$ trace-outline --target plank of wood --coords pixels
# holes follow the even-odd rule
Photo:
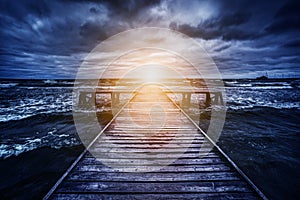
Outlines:
[[[110,126],[110,128],[104,131],[107,132],[111,133],[118,132],[125,132],[129,133],[131,131],[138,131],[144,133],[148,131],[161,131],[165,132],[166,131],[170,133],[179,133],[177,132],[183,133],[187,133],[185,134],[199,132],[198,130],[192,127],[186,127],[188,128],[182,127],[180,129],[171,127],[156,128],[150,127],[131,127],[124,129],[119,129],[112,124],[114,126]]]
[[[129,159],[111,158],[101,158],[101,161],[100,159],[90,158],[85,158],[81,160],[80,164],[83,165],[91,165],[102,164],[101,162],[107,163],[114,162],[121,162],[122,164],[131,165],[137,165],[141,162],[143,165],[143,160],[146,160],[148,165],[150,164],[153,165],[157,165],[161,163],[161,161],[168,159],[169,158],[158,159],[160,158],[147,159],[149,158],[144,158],[136,159],[138,158]],[[224,160],[223,160],[219,158],[198,158],[196,159],[178,159],[173,162],[172,165],[192,165],[211,164],[216,164],[225,163]]]
[[[135,140],[128,140],[124,141],[118,140],[114,140],[108,139],[110,140],[106,140],[99,142],[99,144],[93,146],[98,146],[99,148],[111,145],[116,145],[121,147],[129,145],[134,145],[132,146],[139,145],[160,145],[158,146],[171,144],[180,145],[186,145],[190,147],[207,147],[207,145],[206,144],[201,142],[202,141],[184,140],[179,139],[175,140],[169,140],[165,141],[159,140],[145,140],[141,141]],[[146,149],[146,146],[145,147]]]
[[[154,128],[161,129],[169,129],[171,128],[181,130],[179,129],[187,128],[191,128],[190,124],[182,123],[183,124],[172,123],[174,124],[169,123],[171,124],[163,124],[163,127],[161,124],[157,124],[153,123],[152,126],[148,126],[150,130],[151,129],[156,129]],[[121,124],[122,123],[117,123],[112,125],[114,125],[114,127],[119,128],[132,128],[132,124],[131,123],[127,123]],[[137,129],[140,127],[134,127]],[[147,128],[146,126],[145,128]]]
[[[254,200],[260,199],[254,194],[252,193],[237,193],[235,192],[231,193],[228,192],[224,193],[191,193],[169,194],[105,194],[83,193],[79,193],[73,194],[67,193],[63,193],[53,194],[52,199],[68,200],[72,199],[83,200],[106,199],[115,200],[130,200],[134,199],[138,200],[142,199],[143,200],[162,200],[160,199],[169,200],[191,200],[189,199],[198,200],[214,200],[218,199],[219,200],[238,199],[243,200],[241,199]]]
[[[108,142],[117,143],[121,142],[122,143],[129,142],[127,143],[136,142],[142,142],[140,143],[149,142],[162,142],[166,143],[164,141],[168,142],[175,139],[175,137],[168,136],[162,137],[157,137],[153,136],[148,137],[143,135],[139,137],[135,136],[125,136],[121,134],[116,134],[112,135],[105,135],[110,138]],[[196,137],[191,137],[183,136],[179,138],[181,139],[180,140],[184,142],[193,140],[191,141],[198,143],[205,141],[204,138]]]
[[[99,137],[100,141],[103,139],[107,139],[124,140],[128,139],[131,140],[137,139],[135,140],[177,140],[181,139],[182,140],[186,140],[198,142],[206,141],[208,141],[204,139],[206,138],[200,137],[197,135],[187,135],[178,133],[178,134],[160,133],[152,132],[154,133],[149,132],[148,134],[139,133],[135,134],[121,133],[107,134],[103,134],[103,135]]]
[[[88,172],[72,172],[67,178],[67,180],[72,181],[113,181],[118,182],[122,181],[129,182],[136,182],[134,181],[143,182],[154,182],[183,181],[224,181],[241,180],[235,172],[207,172],[185,173],[187,172],[181,173],[161,173],[157,172],[145,173],[136,173],[116,172],[110,173]]]
[[[122,148],[118,147],[114,146],[116,147],[100,148],[92,148],[88,151],[94,155],[92,156],[100,157],[102,157],[107,155],[118,158],[120,156],[134,156],[137,158],[145,157],[149,158],[153,158],[158,157],[156,158],[165,157],[174,157],[178,158],[186,155],[189,154],[190,157],[193,153],[193,156],[201,158],[206,155],[204,154],[208,154],[210,153],[210,149],[187,148],[166,148],[162,149],[154,148],[137,148],[139,149],[133,148]],[[189,149],[190,153],[186,153]]]
[[[123,109],[121,113],[119,114],[118,119],[120,116],[121,120],[122,118],[130,116],[130,117],[143,116],[146,114],[148,114],[147,115],[151,113],[155,115],[160,114],[162,114],[169,117],[174,119],[177,117],[179,117],[184,120],[184,115],[176,108],[171,107],[163,109],[163,110],[148,109],[144,107],[145,108],[127,108]]]
[[[149,153],[148,158],[161,159],[165,158],[169,159],[177,158],[179,159],[184,158],[189,158],[193,159],[202,158],[211,158],[220,157],[220,156],[214,153],[208,152],[203,153],[205,152],[193,151],[195,152],[191,151],[189,153],[185,152],[186,153],[181,154],[180,158],[178,158],[178,155],[180,152],[173,152],[166,153],[162,152],[158,154],[153,153]],[[134,156],[130,157],[130,155],[124,155],[117,151],[113,151],[109,153],[113,154],[111,155],[106,155],[107,158],[116,158],[120,159],[124,158],[125,159],[140,158],[144,158],[144,153],[146,152],[131,152],[134,153]],[[98,154],[97,156],[97,152],[94,152],[92,156],[90,153],[84,157],[93,157],[94,159],[94,155],[99,158],[101,158],[101,154]],[[118,155],[118,156],[116,155],[117,153]],[[140,153],[140,157],[139,155]]]
[[[123,123],[124,124],[130,122],[135,123],[133,124],[141,126],[143,124],[147,124],[145,125],[151,124],[153,124],[152,125],[156,123],[160,124],[161,120],[161,119],[154,118],[150,118],[150,116],[145,116],[141,117],[125,117],[122,119],[120,118],[116,119],[114,125]],[[183,124],[187,125],[188,120],[176,119],[165,119],[163,123],[168,124],[180,125],[183,126]],[[164,127],[163,125],[162,128]]]
[[[118,193],[128,193],[126,194],[135,193],[149,193],[153,194],[158,193],[160,194],[165,193],[190,193],[205,193],[228,192],[241,192],[239,193],[247,192],[251,192],[246,183],[242,181],[212,181],[190,182],[173,182],[175,181],[165,183],[165,182],[156,183],[150,182],[105,182],[99,181],[95,182],[91,181],[90,182],[82,181],[64,181],[58,191],[59,192],[78,192],[109,193],[117,194]]]
[[[184,142],[185,141],[202,142],[206,142],[205,138],[200,137],[196,136],[195,137],[191,136],[186,136],[174,135],[168,134],[170,135],[157,135],[159,136],[149,134],[149,135],[140,134],[136,135],[122,134],[121,132],[120,134],[116,134],[112,135],[113,134],[108,135],[104,135],[100,136],[99,140],[102,142],[104,142],[100,140],[107,138],[107,140],[116,141],[120,140],[121,141],[154,141],[166,141],[168,142],[176,139],[180,140],[179,139]]]
[[[134,152],[136,157],[131,157],[134,158],[139,159],[139,158],[138,154],[142,156],[140,158],[143,159],[142,155],[145,154],[143,153],[148,153],[148,155],[152,155],[154,159],[155,158],[157,159],[160,158],[162,159],[167,158],[188,159],[196,159],[201,158],[199,159],[206,158],[220,158],[220,156],[219,154],[214,152],[214,150],[213,150],[209,152],[203,152],[198,150],[192,151],[189,148],[188,151],[183,153],[179,151],[169,152],[164,152],[156,153],[142,150],[136,151],[132,151],[133,154]],[[87,152],[85,155],[85,157],[90,158],[94,158],[96,159],[94,155],[97,155],[97,152]],[[116,154],[120,153],[120,150],[116,149],[116,150],[117,151],[113,150],[109,153],[113,153]],[[122,159],[122,157],[116,157],[114,158]],[[179,154],[182,155],[179,157],[175,157]],[[156,157],[154,157],[158,155],[161,157]],[[174,155],[176,156],[171,156]]]
[[[191,135],[183,135],[167,134],[163,135],[161,134],[157,136],[156,137],[156,133],[152,134],[154,135],[148,134],[149,135],[143,134],[132,135],[128,134],[124,133],[125,134],[120,133],[117,133],[113,134],[104,134],[99,137],[99,140],[106,139],[110,141],[120,142],[124,141],[123,143],[129,141],[127,142],[134,141],[139,141],[143,142],[150,141],[156,142],[155,141],[159,142],[159,141],[163,142],[166,141],[168,142],[173,140],[178,139],[182,140],[183,142],[185,141],[202,142],[206,141],[205,138],[195,135],[194,137]]]
[[[199,134],[196,130],[189,130],[177,129],[169,130],[164,128],[150,129],[150,128],[146,130],[144,129],[140,129],[136,128],[134,129],[132,128],[128,130],[127,128],[122,129],[118,129],[116,126],[112,126],[110,127],[115,129],[113,130],[106,131],[102,134],[109,135],[125,135],[133,137],[134,136],[152,136],[150,137],[158,136],[156,137],[163,136],[167,136],[190,137],[195,137],[204,138],[203,136]]]
[[[96,146],[94,144],[92,148],[109,148],[114,147],[123,148],[128,149],[126,148],[143,149],[147,149],[156,148],[154,149],[161,148],[173,149],[180,148],[178,149],[193,148],[206,148],[208,145],[200,143],[184,143],[179,139],[176,140],[178,141],[174,140],[170,143],[166,142],[167,143],[148,143],[150,142],[144,143],[112,143],[104,142],[100,141]]]
[[[230,171],[231,169],[228,165],[224,164],[216,164],[212,165],[208,164],[209,165],[198,165],[178,166],[172,166],[172,165],[161,167],[163,166],[141,166],[138,168],[144,171],[148,171],[173,172],[173,173],[180,172],[206,172],[211,171],[209,172],[216,171]],[[112,168],[108,167],[104,165],[79,165],[74,168],[74,171],[86,171],[107,172],[111,172],[124,171],[131,172],[138,171],[137,167],[131,166],[120,166]]]

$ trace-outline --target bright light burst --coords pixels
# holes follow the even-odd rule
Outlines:
[[[173,78],[178,77],[178,76],[175,71],[170,69],[170,68],[156,64],[149,64],[145,65],[139,66],[130,71],[129,76],[131,76],[131,78],[135,78],[140,79],[144,82],[147,83],[159,83],[164,79]]]

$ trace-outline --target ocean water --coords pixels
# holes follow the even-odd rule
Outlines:
[[[39,187],[33,193],[33,198],[42,197],[65,169],[82,150],[81,143],[76,133],[72,115],[72,90],[73,82],[69,80],[0,80],[0,171],[1,177],[8,177],[0,181],[0,198],[22,198],[22,193],[46,181],[48,184]],[[285,80],[225,80],[227,115],[223,131],[218,143],[266,195],[273,199],[281,199],[285,197],[293,199],[300,198],[297,189],[300,185],[300,157],[299,153],[300,131],[299,119],[300,115],[300,79],[287,79]],[[45,178],[34,182],[36,176]],[[38,159],[42,163],[39,165],[33,165]],[[44,176],[50,173],[54,173],[54,176]],[[17,167],[7,167],[13,164]]]

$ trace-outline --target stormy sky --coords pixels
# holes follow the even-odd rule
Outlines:
[[[121,0],[116,1],[102,0],[87,1],[79,0],[75,1],[67,0],[60,1],[56,0],[49,1],[37,0],[1,0],[0,7],[0,78],[34,78],[38,79],[67,78],[74,78],[83,59],[97,44],[113,35],[126,30],[143,27],[158,27],[169,28],[183,33],[193,38],[203,46],[215,62],[224,78],[253,78],[268,73],[270,77],[280,78],[285,77],[300,77],[300,19],[299,15],[300,1],[280,1],[230,0],[222,1],[216,0],[212,1],[174,0],[127,1]]]

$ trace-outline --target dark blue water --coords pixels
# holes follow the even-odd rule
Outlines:
[[[263,108],[255,108],[246,110],[227,113],[225,125],[221,136],[218,143],[224,150],[267,196],[273,199],[295,199],[299,198],[300,174],[299,170],[300,164],[300,127],[299,123],[300,109],[285,109]]]
[[[20,81],[2,80],[0,84],[0,126],[1,130],[0,137],[0,171],[1,177],[7,177],[0,181],[0,198],[21,197],[23,192],[28,191],[32,188],[39,188],[34,191],[31,197],[42,197],[59,176],[82,149],[80,145],[81,143],[77,136],[72,116],[72,81],[63,80],[59,81],[40,81],[24,80]],[[299,153],[300,131],[299,121],[300,113],[300,80],[268,80],[264,81],[250,80],[231,80],[225,81],[226,90],[227,114],[224,128],[218,143],[246,173],[269,198],[276,199],[288,198],[293,199],[299,198],[298,190],[300,181],[300,157]],[[48,181],[49,184],[40,184]],[[16,167],[7,167],[12,165]]]

